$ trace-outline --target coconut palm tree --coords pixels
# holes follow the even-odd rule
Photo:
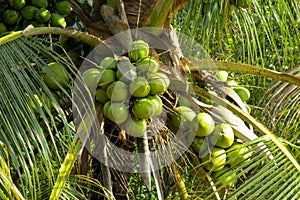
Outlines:
[[[70,0],[74,12],[82,24],[82,31],[56,28],[28,28],[22,31],[13,32],[0,38],[1,69],[0,78],[1,99],[0,114],[1,170],[0,177],[0,195],[2,199],[125,199],[129,198],[188,199],[236,198],[243,199],[298,199],[300,195],[299,139],[299,106],[293,100],[299,103],[298,92],[300,81],[296,74],[297,68],[291,72],[279,72],[257,66],[269,67],[270,62],[282,66],[294,66],[299,60],[299,36],[297,16],[300,16],[297,1],[231,1],[227,0],[193,1],[178,0],[174,1],[151,1],[119,0],[86,2]],[[177,46],[170,31],[152,33],[158,42],[172,46],[176,51],[162,51],[155,49],[169,68],[164,69],[180,86],[188,84],[178,73],[188,76],[192,75],[194,79],[189,85],[199,98],[192,98],[192,102],[201,110],[212,114],[217,121],[231,124],[237,137],[245,142],[239,148],[247,147],[244,153],[248,158],[232,163],[226,163],[231,168],[224,172],[229,179],[214,179],[212,171],[206,171],[192,148],[180,154],[179,159],[170,159],[170,165],[155,171],[153,165],[146,157],[139,157],[142,173],[137,174],[112,168],[106,161],[111,162],[108,142],[101,143],[100,147],[92,152],[94,135],[105,135],[123,149],[133,151],[136,145],[138,153],[149,153],[152,142],[159,147],[175,135],[171,128],[162,123],[164,137],[160,137],[156,140],[144,138],[134,139],[127,137],[123,131],[103,119],[101,105],[95,104],[87,89],[80,87],[81,75],[80,66],[91,61],[88,52],[93,48],[103,52],[107,46],[114,50],[126,47],[137,31],[129,32],[125,31],[144,27],[157,27],[172,30],[176,29],[189,35],[192,40],[186,40],[177,31],[179,44],[199,40],[208,53],[225,51],[224,55],[215,53],[215,58],[223,61],[208,59],[207,54],[198,56],[199,46]],[[210,72],[216,69],[257,76],[266,81],[273,79],[280,82],[273,98],[266,94],[264,98],[268,100],[290,97],[291,101],[279,101],[276,105],[282,105],[280,112],[271,112],[273,117],[285,113],[285,127],[291,127],[271,132],[268,122],[272,120],[266,114],[265,126],[246,112],[243,102],[231,88],[217,80]],[[86,60],[75,63],[56,40],[54,35],[63,35],[83,42]],[[69,74],[68,84],[61,82],[53,82],[59,87],[54,92],[45,81],[46,66],[51,62],[63,63]],[[86,113],[75,113],[84,105],[90,105],[89,111],[97,114],[96,120],[100,120],[99,126],[93,126],[94,119]],[[179,96],[170,96],[164,100],[166,109],[172,110]],[[200,97],[210,98],[224,108],[199,102]],[[115,37],[118,46],[113,46],[107,38],[120,33],[122,37]],[[104,162],[99,162],[94,153],[103,153]],[[293,88],[293,92],[281,94],[282,88]],[[179,51],[190,52],[183,58]],[[207,92],[209,88],[215,90],[217,94]],[[141,29],[141,35],[151,37]],[[234,187],[227,187],[230,182],[235,182]],[[91,98],[80,98],[76,99],[76,95]],[[239,64],[238,60],[248,64]],[[270,59],[265,57],[276,55]]]

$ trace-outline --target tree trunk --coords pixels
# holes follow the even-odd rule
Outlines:
[[[73,6],[75,14],[77,15],[82,22],[84,26],[86,31],[102,39],[106,39],[114,34],[124,31],[138,27],[152,27],[169,28],[171,19],[173,15],[185,5],[189,2],[186,0],[119,0],[106,0],[111,5],[107,5],[105,0],[94,0],[93,7],[89,7],[89,9],[86,9],[86,6],[84,7],[75,0],[69,0]]]

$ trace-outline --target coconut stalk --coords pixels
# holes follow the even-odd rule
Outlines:
[[[113,199],[113,189],[111,177],[111,174],[110,170],[108,166],[107,152],[107,146],[105,138],[104,129],[104,122],[101,122],[100,131],[99,129],[100,135],[100,143],[98,144],[100,149],[101,156],[104,158],[105,162],[103,164],[102,162],[100,163],[101,167],[101,171],[103,180],[103,184],[107,190],[108,190],[110,194],[108,195],[109,197],[109,199]]]
[[[104,124],[103,113],[102,111],[103,107],[100,107],[100,106],[96,108],[97,110],[97,119],[100,124],[99,130],[96,129],[96,134],[99,133],[99,138],[98,143],[96,148],[99,153],[104,160],[104,163],[100,162],[102,176],[103,184],[107,191],[105,191],[106,197],[109,199],[115,199],[113,195],[113,188],[111,172],[108,163],[108,158],[107,151],[108,147],[107,146],[106,137],[104,131]],[[95,127],[98,128],[98,126]]]
[[[82,147],[82,140],[78,138],[74,139],[73,143],[70,148],[68,154],[67,154],[63,163],[60,168],[58,176],[51,193],[50,200],[54,200],[59,199],[60,196],[63,189],[64,185],[68,179],[68,177],[76,160],[76,158],[78,155]]]
[[[150,158],[150,154],[148,141],[147,136],[147,132],[145,132],[145,133],[142,137],[138,138],[136,138],[139,156],[138,161],[139,159],[139,170],[142,171],[141,174],[146,185],[149,193],[151,196],[151,175],[150,162],[151,162]]]
[[[177,167],[176,163],[172,163],[171,166],[172,173],[175,175],[174,178],[174,179],[176,186],[177,189],[181,200],[184,200],[189,199],[189,194],[188,196],[187,190],[185,186],[185,184],[179,169],[178,170],[178,165]]]
[[[245,74],[255,75],[260,76],[266,78],[270,78],[279,81],[287,82],[295,85],[300,86],[300,77],[298,76],[294,76],[290,74],[282,72],[279,72],[250,65],[246,64],[228,62],[222,61],[203,60],[199,60],[193,59],[195,60],[191,60],[191,62],[193,66],[189,67],[190,72],[196,72],[196,73],[202,70],[223,70],[231,72],[235,72]]]

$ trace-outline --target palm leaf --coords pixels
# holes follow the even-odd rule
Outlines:
[[[67,113],[63,111],[60,104],[53,94],[45,84],[39,72],[48,62],[55,61],[64,64],[69,71],[74,74],[76,70],[68,59],[59,55],[51,48],[51,44],[45,40],[34,37],[21,37],[17,36],[8,42],[4,43],[0,46],[1,52],[1,58],[6,58],[0,60],[1,67],[0,82],[1,99],[0,118],[1,123],[0,132],[0,140],[7,145],[7,150],[9,154],[13,173],[11,175],[22,195],[27,199],[36,199],[45,198],[49,193],[42,188],[46,185],[52,189],[58,168],[62,160],[61,153],[67,151],[70,146],[72,138],[74,137],[67,118]],[[43,100],[41,105],[33,95],[38,95],[39,99],[42,99],[41,90],[51,99],[51,109]],[[66,101],[71,98],[70,93],[70,87],[61,91]],[[36,106],[38,114],[33,111],[32,103]],[[64,128],[57,128],[62,124]]]
[[[1,154],[4,153],[2,154],[4,155],[0,155],[0,167],[1,165],[0,172],[0,179],[2,182],[1,187],[1,191],[0,195],[2,199],[25,199],[16,186],[13,182],[10,171],[9,157],[7,149],[5,145],[1,141]]]
[[[71,88],[62,88],[61,95],[65,97],[65,102],[58,102],[42,79],[39,73],[40,69],[48,63],[45,62],[56,61],[65,65],[70,74],[74,77],[77,72],[72,63],[67,57],[63,57],[56,52],[61,51],[58,46],[45,40],[32,37],[33,35],[46,34],[60,34],[78,39],[94,47],[102,41],[100,39],[86,33],[82,33],[75,30],[71,30],[56,28],[33,28],[29,27],[23,31],[16,32],[0,38],[1,48],[13,51],[9,52],[2,51],[6,59],[1,60],[3,66],[8,66],[6,68],[19,75],[16,77],[11,75],[11,73],[4,73],[9,81],[14,82],[15,78],[20,79],[20,82],[30,85],[31,87],[18,88],[14,91],[22,93],[25,89],[29,97],[31,102],[35,105],[39,113],[37,118],[30,107],[27,97],[23,97],[17,105],[26,105],[25,111],[20,109],[20,112],[32,121],[25,125],[32,128],[26,128],[21,131],[14,132],[21,134],[29,133],[31,137],[35,138],[37,134],[43,136],[47,133],[47,137],[37,138],[42,142],[49,154],[53,153],[53,149],[56,154],[50,158],[46,154],[44,164],[53,172],[47,172],[45,176],[35,176],[38,182],[42,182],[46,185],[40,184],[41,188],[29,187],[34,191],[43,191],[43,193],[31,195],[33,199],[39,196],[48,197],[52,192],[48,190],[55,184],[52,197],[57,198],[64,195],[67,188],[65,183],[73,166],[78,154],[82,147],[80,140],[75,139],[73,144],[74,134],[73,125],[69,124],[68,119],[71,114],[67,111],[71,104],[67,103],[73,98],[70,94]],[[50,99],[54,108],[50,110],[43,101],[41,106],[34,97],[35,93],[39,95],[40,99],[42,99],[38,92],[44,91]],[[54,175],[58,172],[58,167],[63,159],[60,154],[69,151],[61,168],[56,183]],[[37,166],[44,161],[42,160],[32,162],[37,164],[33,167],[44,169],[48,169],[42,166]],[[3,99],[14,99],[16,95],[13,93],[13,97],[3,95]],[[28,171],[27,179],[32,182],[30,172]],[[10,91],[14,84],[5,87]],[[33,146],[30,139],[28,139],[28,146]],[[16,63],[21,64],[24,68],[18,68]],[[81,99],[76,102],[81,105]],[[82,95],[80,90],[76,93]],[[18,153],[14,152],[11,154],[18,155]],[[49,163],[50,159],[55,163]],[[52,174],[50,181],[48,176]],[[28,117],[28,110],[31,115]],[[50,138],[51,143],[47,143]],[[73,145],[77,146],[74,150]],[[10,109],[15,111],[15,108]],[[18,164],[21,166],[25,164]],[[26,73],[20,70],[24,70]],[[48,183],[48,187],[45,187]],[[5,79],[3,82],[6,83]],[[31,129],[36,128],[36,130]]]
[[[265,93],[258,105],[263,108],[261,112],[262,114],[262,121],[267,124],[269,124],[271,130],[272,130],[281,137],[288,139],[290,142],[295,143],[299,138],[300,131],[299,122],[300,117],[299,112],[299,88],[291,84],[278,81],[276,81],[267,88]],[[286,73],[296,76],[299,74],[299,66]],[[290,126],[286,126],[287,123]]]
[[[238,61],[254,65],[259,65],[273,69],[275,65],[281,66],[280,71],[288,64],[293,65],[299,61],[299,49],[295,48],[299,45],[299,25],[297,21],[297,16],[299,16],[300,10],[297,0],[289,1],[275,1],[271,0],[265,1],[257,1],[259,0],[248,1],[249,8],[242,8],[233,4],[234,1],[220,0],[213,0],[207,1],[201,0],[193,0],[175,17],[173,23],[178,30],[196,39],[214,58],[231,61]]]

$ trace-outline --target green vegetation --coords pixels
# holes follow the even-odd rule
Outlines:
[[[239,0],[154,1],[150,3],[135,1],[98,1],[4,0],[0,3],[0,150],[0,199],[222,199],[300,199],[300,117],[299,113],[300,35],[299,27],[300,9],[298,1],[252,0]],[[148,28],[154,25],[165,30]]]

